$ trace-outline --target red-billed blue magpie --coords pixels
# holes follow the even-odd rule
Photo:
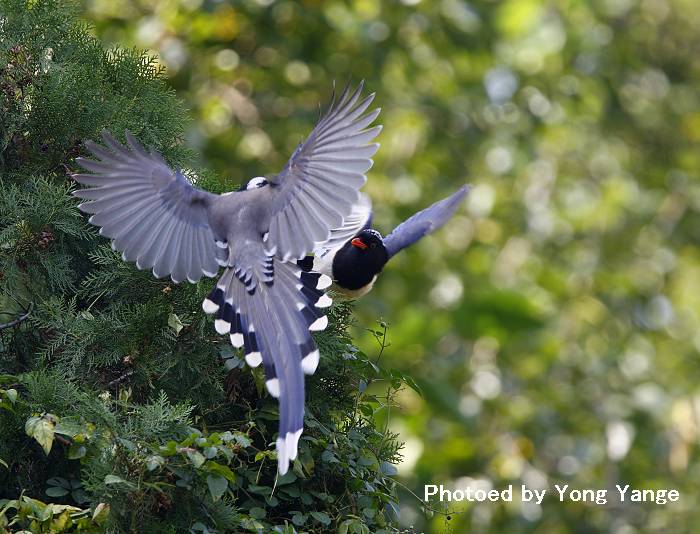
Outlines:
[[[468,193],[469,187],[465,185],[448,197],[415,214],[395,228],[388,236],[382,237],[381,233],[372,228],[372,214],[371,203],[368,197],[362,194],[347,219],[345,227],[340,227],[331,233],[331,238],[322,246],[316,248],[314,256],[308,256],[298,262],[305,271],[321,273],[330,277],[339,291],[350,298],[358,298],[371,290],[379,274],[390,259],[401,250],[411,245],[426,235],[442,227],[454,214]],[[347,225],[355,227],[360,223],[362,230],[350,238],[346,238]]]
[[[84,144],[96,159],[77,158],[77,162],[90,173],[73,175],[77,182],[90,187],[73,192],[84,200],[79,209],[92,214],[90,222],[100,227],[100,234],[111,239],[113,249],[122,251],[124,261],[134,261],[139,269],[151,269],[156,277],[170,276],[174,282],[196,282],[203,276],[215,277],[220,265],[226,269],[203,304],[204,312],[215,315],[215,329],[222,334],[228,334],[234,347],[244,347],[246,363],[254,367],[263,363],[268,393],[280,400],[280,428],[276,443],[279,473],[286,474],[290,461],[296,458],[304,418],[304,375],[316,372],[320,354],[310,333],[324,329],[328,323],[323,311],[332,301],[323,291],[332,283],[326,275],[304,272],[295,262],[333,238],[351,237],[362,227],[349,218],[379,145],[373,142],[382,126],[369,127],[381,110],[367,111],[375,95],[360,99],[363,83],[353,91],[347,88],[322,117],[306,140],[299,145],[281,172],[269,178],[255,177],[241,190],[217,196],[193,186],[179,170],[173,171],[157,152],[147,152],[128,131],[124,146],[107,132],[103,132],[104,146],[88,141]]]

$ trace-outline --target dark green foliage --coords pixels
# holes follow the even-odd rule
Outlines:
[[[337,304],[332,312],[331,327],[318,338],[323,360],[317,375],[308,381],[308,417],[298,459],[285,477],[278,479],[273,445],[277,426],[277,403],[264,392],[260,370],[251,371],[224,338],[218,337],[199,306],[214,282],[175,285],[123,262],[77,210],[71,176],[84,139],[95,139],[104,127],[121,137],[126,128],[159,151],[174,165],[187,165],[193,156],[179,143],[186,121],[182,106],[165,84],[155,60],[137,51],[104,51],[74,19],[73,7],[67,2],[0,0],[0,86],[3,98],[0,125],[0,323],[20,322],[0,331],[0,530],[26,528],[34,531],[105,530],[116,532],[286,532],[305,531],[394,532],[397,506],[393,479],[400,446],[394,434],[375,425],[375,417],[390,407],[393,395],[408,379],[382,370],[351,345],[347,332],[352,317],[349,305]],[[198,173],[202,186],[218,191],[233,187],[206,173]],[[387,380],[386,398],[365,394],[366,384],[373,380]],[[75,505],[75,509],[47,506],[40,501]]]

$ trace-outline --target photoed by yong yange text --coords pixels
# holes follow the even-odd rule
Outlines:
[[[633,488],[628,484],[616,484],[613,489],[601,488],[575,488],[568,484],[555,484],[549,488],[531,488],[524,484],[518,485],[509,485],[502,489],[487,489],[480,487],[465,486],[450,489],[441,484],[430,484],[424,486],[424,502],[435,500],[442,502],[510,502],[514,501],[531,502],[542,504],[545,499],[552,499],[559,502],[577,502],[590,503],[596,505],[605,505],[609,502],[622,503],[649,503],[657,505],[664,505],[679,501],[681,497],[680,491],[676,489],[663,489]]]

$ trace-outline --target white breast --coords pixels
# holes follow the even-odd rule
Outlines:
[[[375,275],[371,281],[366,285],[360,288],[355,290],[351,290],[347,289],[334,285],[334,290],[347,297],[351,299],[356,299],[368,293],[372,288],[377,279],[377,275]]]

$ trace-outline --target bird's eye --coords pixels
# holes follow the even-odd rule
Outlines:
[[[371,243],[370,245],[370,249],[371,247],[372,249],[376,248],[376,243]]]

